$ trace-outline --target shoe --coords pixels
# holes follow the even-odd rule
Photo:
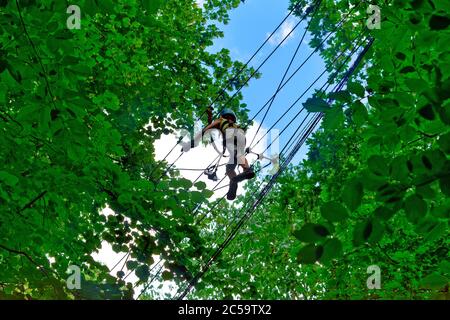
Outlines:
[[[234,200],[236,198],[236,194],[238,186],[238,183],[234,181],[232,179],[229,186],[229,190],[227,194],[227,199],[230,200]]]
[[[238,183],[243,181],[244,180],[249,179],[253,179],[256,175],[252,169],[246,169],[248,170],[243,170],[245,171],[241,173],[232,179],[234,181]]]

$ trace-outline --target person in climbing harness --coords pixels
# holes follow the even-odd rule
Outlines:
[[[239,182],[247,179],[251,179],[255,177],[255,173],[249,165],[245,155],[246,139],[244,130],[236,123],[236,114],[231,110],[226,108],[221,111],[219,118],[213,121],[194,137],[194,139],[189,142],[182,142],[182,151],[187,152],[193,147],[197,146],[204,135],[210,130],[216,129],[220,131],[222,135],[224,148],[229,152],[230,158],[226,166],[226,173],[230,180],[229,190],[227,194],[227,200],[233,200],[236,198],[236,194]],[[243,172],[237,175],[235,169],[237,165],[241,165]]]

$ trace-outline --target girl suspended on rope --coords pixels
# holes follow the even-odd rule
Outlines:
[[[238,186],[238,183],[246,179],[251,179],[255,177],[255,173],[249,165],[245,156],[246,142],[245,132],[236,122],[236,115],[231,109],[226,108],[221,111],[219,118],[213,121],[194,137],[194,139],[190,142],[182,142],[182,151],[185,152],[198,145],[202,138],[209,130],[216,129],[221,132],[223,138],[224,152],[225,148],[229,153],[229,160],[226,166],[226,173],[230,180],[229,190],[227,194],[227,200],[235,200]],[[238,164],[243,168],[243,172],[237,175],[235,169]]]

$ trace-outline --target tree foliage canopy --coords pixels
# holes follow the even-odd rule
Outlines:
[[[205,202],[211,193],[203,188],[185,192],[193,184],[173,173],[162,175],[166,167],[155,163],[154,141],[175,129],[189,128],[233,74],[244,66],[240,62],[232,61],[226,49],[214,54],[204,50],[223,34],[212,21],[228,22],[227,10],[237,5],[239,1],[208,1],[204,10],[200,9],[193,0],[153,1],[82,0],[77,2],[81,12],[81,28],[70,30],[65,22],[71,14],[65,1],[0,1],[0,156],[2,164],[0,170],[0,262],[2,269],[0,280],[0,298],[128,298],[132,296],[132,285],[121,279],[124,273],[111,276],[105,266],[92,258],[92,253],[99,249],[104,240],[117,252],[131,252],[126,265],[145,283],[154,254],[165,258],[167,269],[184,279],[190,277],[179,251],[196,257],[202,250],[203,245],[190,215],[190,209],[198,202]],[[66,288],[67,269],[70,264],[80,266],[83,276],[82,290],[70,291]],[[239,95],[231,100],[230,106],[244,115],[246,110]],[[228,89],[239,86],[252,70],[246,68]],[[107,205],[114,210],[114,215],[106,216],[100,212]],[[219,102],[229,98],[227,91],[219,98]]]
[[[91,257],[107,241],[116,252],[129,253],[123,263],[138,276],[140,285],[148,282],[155,272],[149,268],[157,255],[165,262],[157,284],[149,287],[144,298],[157,298],[160,281],[171,281],[183,287],[200,269],[246,203],[258,191],[259,181],[252,181],[235,204],[208,202],[211,193],[202,182],[194,184],[155,160],[154,141],[181,128],[189,129],[224,86],[228,88],[217,102],[228,101],[231,91],[242,85],[254,70],[232,60],[227,49],[212,54],[206,50],[222,33],[214,23],[229,21],[228,11],[240,4],[239,0],[207,0],[202,10],[191,0],[148,1],[128,0],[80,0],[81,29],[67,29],[67,4],[62,1],[0,1],[0,153],[2,164],[0,168],[0,299],[131,299],[135,290],[122,270],[111,276],[109,268]],[[312,49],[320,45],[320,54],[328,66],[335,66],[338,53],[350,46],[361,31],[375,41],[343,90],[327,97],[334,101],[327,104],[320,92],[305,103],[310,112],[325,112],[321,127],[309,138],[307,159],[285,171],[250,221],[197,284],[190,298],[301,299],[414,299],[433,298],[448,299],[449,258],[448,225],[450,210],[450,106],[449,3],[437,0],[372,1],[381,9],[381,29],[366,29],[368,3],[357,0],[323,0],[310,26]],[[66,270],[71,265],[80,266],[83,276],[81,290],[68,290]],[[382,272],[381,290],[367,290],[368,266],[377,265]],[[229,104],[245,122],[248,111],[239,93]],[[346,13],[350,19],[323,45],[322,41]],[[300,17],[311,1],[301,0],[296,13]],[[108,205],[115,213],[107,216],[101,212]],[[228,80],[242,68],[243,72],[228,85]]]

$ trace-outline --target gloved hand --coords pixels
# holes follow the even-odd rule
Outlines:
[[[191,149],[192,143],[191,141],[187,142],[182,142],[180,143],[182,147],[181,151],[183,152],[187,152]]]

